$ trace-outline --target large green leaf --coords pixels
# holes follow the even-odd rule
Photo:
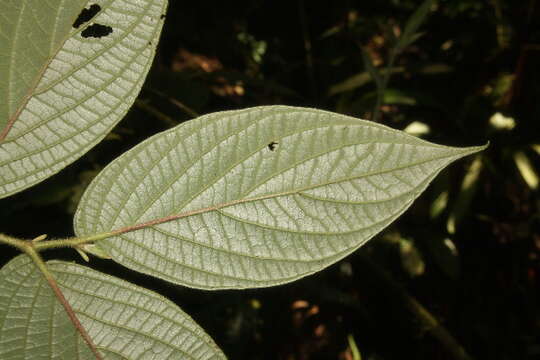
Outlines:
[[[483,147],[455,148],[433,144],[378,124],[319,110],[276,106],[270,106],[207,115],[183,124],[149,139],[119,157],[96,177],[83,196],[75,217],[75,229],[78,236],[114,231],[119,235],[97,243],[114,260],[132,269],[187,286],[209,289],[263,287],[292,281],[317,271],[339,260],[359,247],[403,213],[442,168],[458,158],[479,151]]]
[[[105,359],[160,359],[226,359],[223,354],[199,326],[173,303],[150,291],[79,265],[60,261],[52,261],[48,264],[60,287],[84,327]],[[74,327],[43,276],[27,256],[21,255],[10,262],[0,270],[0,358],[4,360],[27,359],[96,359]]]
[[[163,22],[163,14],[167,4],[167,0],[1,0],[0,5],[0,148],[0,198],[13,194],[37,183],[52,175],[77,159],[100,141],[125,114],[138,94],[152,61]],[[88,18],[96,11],[95,17]]]

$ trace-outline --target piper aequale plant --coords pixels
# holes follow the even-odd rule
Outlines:
[[[462,157],[480,151],[485,147],[455,148],[433,144],[379,124],[319,110],[282,106],[266,106],[209,114],[184,123],[152,137],[120,156],[104,169],[87,188],[75,214],[73,238],[47,240],[43,235],[29,241],[0,234],[0,242],[23,251],[0,270],[0,359],[222,359],[226,356],[194,321],[172,302],[149,290],[74,263],[42,260],[41,251],[64,247],[107,258],[136,271],[180,285],[209,290],[266,287],[290,282],[321,270],[352,253],[402,214],[445,166]],[[168,1],[162,0],[1,0],[0,5],[0,152],[0,199],[20,192],[55,174],[90,150],[121,120],[137,96],[154,56]]]

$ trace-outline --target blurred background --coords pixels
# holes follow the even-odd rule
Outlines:
[[[460,161],[443,171],[406,214],[357,252],[320,273],[288,285],[258,290],[206,292],[171,285],[92,257],[92,266],[162,293],[191,315],[215,340],[230,359],[335,359],[346,360],[442,359],[540,360],[540,304],[539,293],[540,259],[540,200],[538,194],[540,163],[540,1],[533,0],[389,0],[367,1],[339,0],[303,0],[171,1],[155,63],[140,95],[127,117],[97,146],[82,159],[36,187],[0,201],[0,231],[27,239],[45,233],[52,237],[72,236],[72,218],[79,198],[91,179],[110,161],[145,138],[204,113],[261,105],[280,104],[314,107],[376,121],[438,143],[457,146],[491,144],[483,153]],[[74,251],[56,251],[46,255],[83,262]],[[0,257],[2,265],[16,254],[2,246]]]

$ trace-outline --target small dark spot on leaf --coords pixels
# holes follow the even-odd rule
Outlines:
[[[274,151],[278,144],[278,143],[274,141],[270,143],[269,142],[268,147],[270,151]]]
[[[113,31],[112,27],[99,24],[92,24],[84,30],[81,32],[82,37],[86,38],[90,37],[99,38],[106,36],[112,33]]]
[[[166,15],[164,14],[163,13],[160,17],[161,20],[165,19]]]
[[[152,42],[150,40],[148,43],[149,46],[152,46]]]
[[[88,9],[86,8],[83,9],[75,21],[73,25],[74,28],[78,28],[83,24],[91,20],[101,9],[101,7],[97,4],[92,4]]]

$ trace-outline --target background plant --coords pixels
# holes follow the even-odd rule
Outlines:
[[[534,181],[537,106],[534,69],[537,9],[529,3],[460,1],[451,3],[440,2],[420,30],[424,35],[396,59],[399,69],[394,73],[382,108],[381,121],[403,129],[414,119],[429,125],[429,139],[448,144],[482,143],[489,137],[494,145],[481,161],[451,168],[388,233],[365,250],[376,265],[382,265],[402,287],[419,299],[476,357],[511,358],[534,356],[535,323],[534,286],[536,216]],[[205,113],[220,109],[276,102],[321,107],[370,119],[375,101],[370,82],[336,93],[341,79],[362,75],[363,61],[359,48],[365,48],[379,69],[386,58],[388,31],[399,29],[417,4],[404,1],[352,6],[344,2],[331,5],[304,4],[293,10],[247,1],[224,6],[214,2],[209,13],[205,4],[173,4],[156,67],[134,109],[123,124],[86,157],[59,176],[1,203],[3,230],[27,239],[41,233],[70,236],[70,214],[84,185],[79,185],[112,159],[147,136],[168,127],[187,112],[178,99],[193,112]],[[106,270],[142,283],[176,300],[212,335],[231,357],[259,358],[279,347],[278,353],[326,358],[346,353],[355,338],[363,355],[393,358],[405,352],[429,359],[443,351],[416,321],[411,321],[405,302],[388,302],[385,290],[366,273],[365,257],[356,255],[323,273],[284,287],[239,293],[209,294],[147,281],[105,262],[99,263]],[[516,126],[509,131],[490,125],[489,119],[497,112],[516,119]],[[403,254],[420,253],[423,261],[405,272],[399,265]],[[267,19],[282,18],[281,27],[267,26]],[[36,219],[34,229],[20,225],[28,218]],[[466,183],[460,184],[463,171],[473,169]],[[298,24],[303,12],[307,31],[300,30]],[[175,82],[168,81],[168,71],[174,70]],[[301,49],[311,41],[311,55]],[[458,219],[453,228],[447,224],[451,217]],[[269,321],[281,313],[282,321]],[[453,256],[452,243],[460,254]],[[149,123],[148,112],[156,117]],[[71,255],[55,252],[54,257]],[[66,178],[74,183],[65,187]]]

